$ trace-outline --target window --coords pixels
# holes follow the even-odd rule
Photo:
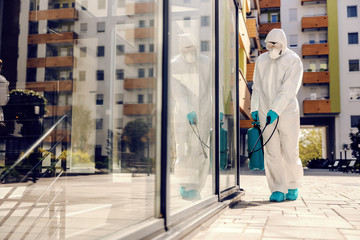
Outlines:
[[[152,18],[150,21],[150,27],[153,27],[154,25],[154,20]]]
[[[355,59],[357,60],[349,60],[349,70],[350,72],[355,71],[359,71],[359,59]]]
[[[105,32],[105,22],[98,22],[97,25],[97,32]]]
[[[320,71],[328,71],[328,62],[324,60],[320,61]]]
[[[125,7],[125,0],[118,0],[117,3],[117,7],[120,8]]]
[[[80,29],[81,33],[86,33],[87,31],[87,23],[81,23],[80,25]]]
[[[192,18],[188,17],[185,17],[183,18],[184,22],[184,27],[190,27],[190,19]]]
[[[85,47],[81,47],[80,50],[80,57],[86,57],[87,48]]]
[[[148,74],[149,72],[148,77],[152,78],[150,77],[154,77],[154,69],[153,68],[149,68],[148,72]]]
[[[319,42],[322,43],[327,43],[327,33],[319,33]]]
[[[278,14],[276,13],[272,13],[271,16],[271,21],[272,23],[277,22],[278,22]]]
[[[122,69],[117,69],[116,72],[116,79],[120,80],[124,79],[124,70]]]
[[[208,41],[201,41],[201,52],[205,52],[210,51],[210,42]]]
[[[116,104],[123,104],[124,96],[124,94],[116,94],[115,97]]]
[[[298,36],[296,35],[290,35],[289,38],[290,47],[297,47],[298,45]]]
[[[297,22],[297,9],[289,9],[289,21],[292,22]]]
[[[139,52],[145,52],[145,45],[144,44],[140,44],[139,47]]]
[[[106,1],[104,0],[98,0],[98,9],[105,9],[106,7]]]
[[[96,105],[103,105],[103,96],[105,95],[101,94],[97,94],[96,97]]]
[[[102,145],[96,145],[95,148],[95,156],[101,156],[102,154]]]
[[[352,101],[360,101],[360,87],[352,87],[354,88],[350,88],[349,93],[349,100]]]
[[[118,129],[122,129],[123,127],[123,118],[117,118],[116,121],[116,128]]]
[[[139,68],[138,71],[138,77],[140,78],[144,78],[145,76],[145,69],[141,68]]]
[[[99,81],[103,81],[104,79],[104,70],[97,70],[97,80]]]
[[[150,93],[148,95],[148,103],[153,103],[153,95],[154,94]]]
[[[124,52],[124,45],[117,45],[116,49],[116,53],[117,55],[121,55],[124,54],[125,50]]]
[[[144,103],[144,95],[140,94],[138,96],[138,103],[140,104]]]
[[[99,57],[103,57],[104,56],[105,48],[104,46],[98,46],[97,49],[97,56]]]
[[[103,119],[96,119],[96,130],[102,130],[103,128]]]
[[[69,4],[67,3],[63,3],[62,6],[62,8],[69,8]]]
[[[154,44],[150,44],[149,47],[149,52],[154,52]]]
[[[348,33],[348,44],[358,44],[358,33],[356,32],[352,33]]]
[[[206,26],[210,26],[210,16],[201,16],[201,25],[202,27]]]
[[[139,26],[140,28],[144,28],[145,26],[145,20],[139,20]]]
[[[356,127],[358,126],[356,125],[360,123],[360,116],[354,115],[352,116],[351,117],[351,127],[355,128]]]
[[[314,44],[315,42],[315,34],[309,34],[309,42],[310,44]]]
[[[79,71],[79,81],[85,81],[86,79],[86,71]]]
[[[354,6],[348,6],[347,9],[347,17],[357,17],[357,7],[356,5]]]

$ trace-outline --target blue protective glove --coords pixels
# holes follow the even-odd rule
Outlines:
[[[252,119],[255,121],[259,121],[258,111],[255,111],[251,113]]]
[[[267,124],[270,124],[274,122],[278,117],[278,114],[272,110],[270,110],[267,114],[267,118],[266,118],[268,122],[269,117],[270,118],[270,122]]]

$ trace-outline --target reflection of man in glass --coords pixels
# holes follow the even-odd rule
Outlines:
[[[211,123],[211,101],[210,62],[208,57],[199,54],[198,45],[192,37],[188,34],[180,35],[179,48],[180,46],[180,54],[174,57],[171,61],[171,81],[170,85],[171,103],[172,137],[174,149],[171,151],[175,153],[175,175],[180,185],[180,193],[183,199],[199,199],[201,190],[204,188],[210,165],[209,142]]]

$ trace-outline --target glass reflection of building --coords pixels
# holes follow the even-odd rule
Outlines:
[[[2,221],[13,224],[8,232],[0,227],[0,236],[8,237],[15,234],[24,237],[71,239],[81,236],[87,239],[95,239],[109,235],[126,238],[133,228],[136,233],[145,236],[153,231],[163,231],[165,218],[170,227],[185,216],[187,211],[199,211],[206,206],[210,207],[229,195],[227,189],[239,190],[237,173],[238,163],[236,109],[238,98],[236,94],[236,43],[236,7],[234,1],[194,0],[168,0],[169,16],[163,16],[164,2],[153,0],[21,0],[19,21],[18,75],[15,88],[19,90],[30,89],[43,96],[47,101],[45,117],[40,117],[42,134],[53,127],[64,115],[68,115],[66,129],[58,127],[39,145],[44,156],[52,146],[57,150],[39,162],[39,180],[33,184],[19,181],[13,173],[1,190],[6,190],[10,185],[19,197],[7,194],[0,204],[12,200],[19,204],[31,205],[20,219],[12,210],[4,212]],[[182,195],[183,182],[179,181],[176,163],[176,148],[184,150],[194,149],[184,168],[195,180],[199,186],[199,198],[188,199]],[[175,97],[179,90],[174,83],[174,77],[193,85],[183,97]],[[15,142],[24,137],[21,123],[15,119],[11,119],[16,125],[11,135],[17,136]],[[161,146],[161,125],[168,123],[168,142]],[[195,55],[181,49],[181,38],[191,40],[186,50],[195,49]],[[193,139],[186,144],[181,139],[174,137],[175,133],[185,133]],[[175,115],[172,107],[177,102],[186,115]],[[176,57],[189,63],[187,70],[173,61]],[[162,109],[161,100],[167,90],[168,109]],[[151,226],[151,230],[136,232],[139,223]],[[168,39],[168,56],[163,55],[163,39]],[[165,27],[163,21],[169,21],[168,37],[162,32]],[[181,126],[172,125],[175,117],[185,123]],[[217,24],[220,29],[220,36],[215,36],[214,30]],[[220,104],[218,119],[214,108],[216,104]],[[216,146],[215,136],[221,137],[220,146]],[[168,156],[161,155],[164,148],[169,148]],[[167,112],[168,119],[161,118],[161,111]],[[202,171],[202,181],[195,175]],[[169,88],[162,90],[166,80]],[[169,171],[164,175],[162,169],[167,167]],[[249,1],[242,1],[242,6],[246,6]],[[167,67],[168,76],[162,75]],[[215,56],[219,57],[219,63],[215,63]],[[220,23],[215,23],[216,14]],[[223,132],[215,135],[216,129]],[[188,174],[184,179],[191,181]],[[220,48],[215,48],[217,40]],[[194,96],[191,104],[189,96]],[[163,182],[168,184],[163,190]],[[18,158],[22,152],[16,152]],[[184,188],[187,192],[193,188]],[[216,89],[216,81],[220,82]]]

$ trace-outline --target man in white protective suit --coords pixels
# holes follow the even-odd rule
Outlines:
[[[287,41],[285,33],[282,29],[273,29],[268,34],[265,40],[267,52],[258,57],[255,64],[252,92],[251,107],[251,113],[252,117],[255,121],[259,120],[262,130],[269,118],[269,124],[263,134],[264,141],[267,141],[274,129],[278,120],[278,125],[271,139],[264,148],[265,170],[268,185],[271,192],[270,201],[275,202],[280,202],[286,200],[296,200],[298,196],[298,190],[303,173],[302,163],[299,157],[299,138],[300,126],[299,105],[296,96],[302,83],[303,69],[302,62],[298,55],[291,50],[287,48]]]
[[[184,34],[180,36],[179,42],[180,54],[171,59],[171,74],[170,91],[171,99],[170,103],[171,113],[171,118],[172,152],[175,159],[174,171],[176,180],[179,184],[179,191],[182,198],[188,200],[195,200],[200,198],[200,193],[204,186],[209,172],[210,161],[209,146],[209,140],[211,124],[211,93],[210,62],[208,57],[203,55],[199,54],[198,45],[192,36],[188,34]]]

